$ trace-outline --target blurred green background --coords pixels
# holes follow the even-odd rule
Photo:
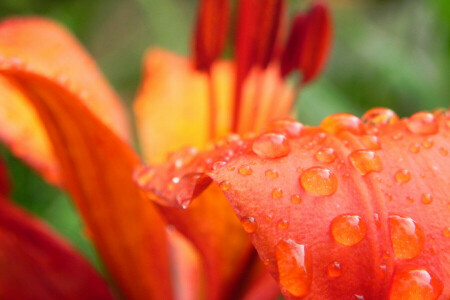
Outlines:
[[[335,40],[328,67],[320,79],[305,88],[302,92],[297,103],[298,119],[307,124],[317,125],[328,114],[339,112],[349,112],[359,116],[370,107],[383,106],[392,108],[402,117],[420,110],[450,106],[450,0],[356,1],[342,1],[329,1],[333,10],[335,29]],[[190,34],[198,2],[193,0],[130,0],[126,1],[112,0],[1,0],[0,5],[0,14],[2,18],[15,15],[34,15],[45,16],[59,21],[69,28],[94,57],[107,77],[130,108],[141,74],[141,60],[147,47],[163,47],[185,55],[190,52]],[[1,155],[6,158],[14,184],[13,199],[44,220],[65,236],[97,266],[101,269],[92,246],[83,234],[83,228],[67,195],[53,187],[49,186],[28,168],[13,157],[4,147],[0,146]],[[304,6],[305,2],[290,0],[291,7]]]

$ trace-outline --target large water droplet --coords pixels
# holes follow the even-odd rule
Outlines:
[[[265,133],[258,137],[253,143],[252,148],[253,152],[257,154],[260,158],[277,158],[285,156],[289,154],[290,150],[289,143],[287,139],[284,135],[276,133]]]
[[[349,158],[353,166],[358,170],[361,175],[365,175],[371,172],[377,172],[382,170],[382,164],[381,160],[378,155],[374,152],[370,150],[357,150],[352,152],[349,156]]]
[[[352,246],[358,243],[365,237],[366,233],[366,227],[365,223],[360,216],[352,215],[342,215],[337,217],[332,221],[331,226],[331,233],[335,241],[341,244],[348,246]]]
[[[252,168],[248,165],[243,165],[238,168],[238,173],[245,176],[251,175],[253,172]]]
[[[328,276],[332,278],[336,278],[340,276],[341,276],[342,273],[340,264],[337,262],[333,262],[329,264],[327,268],[327,272]]]
[[[346,113],[337,113],[327,117],[321,122],[319,127],[328,133],[337,134],[344,131],[348,131],[355,134],[360,134],[362,131],[362,124],[361,120],[357,117],[353,115]]]
[[[429,271],[423,268],[406,267],[405,269],[395,272],[392,283],[390,293],[390,300],[436,300],[441,294],[443,290],[443,284],[438,277]]]
[[[396,172],[395,177],[396,181],[399,183],[405,183],[411,180],[411,174],[408,170],[404,169],[400,169],[400,170]]]
[[[281,241],[276,245],[275,253],[279,277],[279,281],[283,289],[293,296],[296,297],[302,297],[308,294],[309,292],[312,281],[312,261],[311,254],[307,246],[298,244],[291,240]]]
[[[338,187],[338,180],[335,174],[329,170],[321,167],[311,167],[303,172],[300,177],[300,183],[303,188],[308,192],[315,195],[327,196],[331,195],[335,193]]]
[[[257,228],[257,224],[254,218],[252,217],[245,217],[241,219],[241,223],[245,231],[250,234],[255,232]]]
[[[270,131],[283,134],[290,138],[294,138],[300,136],[301,131],[303,127],[303,126],[300,122],[290,119],[281,119],[283,120],[278,120],[271,123],[268,129],[268,131]]]
[[[337,156],[334,149],[332,148],[322,148],[322,149],[318,151],[315,155],[315,158],[319,161],[326,163],[330,163],[334,161],[335,160]]]
[[[413,133],[418,134],[433,134],[437,132],[438,130],[438,125],[433,114],[428,112],[418,112],[410,117],[407,121],[406,124],[407,128]]]
[[[365,130],[370,134],[374,134],[377,133],[380,126],[388,124],[392,124],[398,121],[398,116],[392,110],[385,108],[373,108],[365,113],[360,120],[363,122]]]
[[[418,256],[421,252],[424,246],[425,242],[425,235],[421,228],[410,218],[402,217],[395,215],[389,216],[390,234],[394,253],[397,258],[404,259],[411,259]]]

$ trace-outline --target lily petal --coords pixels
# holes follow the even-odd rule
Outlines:
[[[68,88],[43,75],[13,64],[8,60],[4,60],[0,67],[0,72],[35,108],[46,129],[54,150],[66,188],[73,198],[85,222],[87,229],[107,267],[127,298],[132,299],[171,299],[171,289],[169,271],[165,223],[153,206],[144,203],[144,199],[132,180],[131,173],[140,160],[130,147],[93,114],[84,104],[77,93],[70,92]],[[7,100],[13,102],[15,97]]]
[[[1,160],[0,163],[0,196],[8,196],[10,191],[10,183],[6,168],[4,165],[4,164]]]
[[[110,299],[114,299],[105,283],[85,260],[68,246],[65,242],[58,238],[43,224],[34,219],[29,215],[15,207],[6,199],[0,195],[0,299],[7,299]]]
[[[188,167],[169,174],[180,178],[179,186],[169,191],[157,182],[147,185],[146,189],[163,197],[170,203],[180,194],[186,202],[190,195],[198,195],[208,182],[207,174],[222,188],[248,233],[261,258],[280,285],[286,299],[347,299],[352,296],[367,299],[403,299],[410,289],[422,299],[447,299],[450,295],[450,255],[448,251],[450,243],[449,175],[445,167],[450,164],[450,119],[446,113],[419,113],[407,119],[397,120],[389,110],[378,109],[377,113],[369,112],[361,120],[350,115],[327,118],[322,128],[304,127],[297,136],[276,139],[269,133],[254,140],[236,142],[197,156]],[[184,180],[192,177],[192,173],[197,174],[197,180]],[[219,159],[225,163],[213,163]]]
[[[70,34],[58,25],[49,20],[37,18],[16,18],[6,20],[0,23],[0,60],[3,65],[10,64],[17,68],[27,69],[57,81],[69,87],[79,95],[82,103],[102,121],[124,140],[128,140],[129,135],[126,115],[117,96],[101,75],[93,61]],[[0,139],[10,147],[15,154],[23,159],[44,176],[50,182],[60,184],[60,172],[48,137],[37,116],[35,109],[22,97],[18,95],[8,95],[13,92],[4,78],[0,78],[0,91],[2,95],[0,109],[0,122],[4,125],[0,131]],[[14,97],[17,101],[8,101],[10,97]],[[34,151],[27,151],[27,149],[34,149]]]

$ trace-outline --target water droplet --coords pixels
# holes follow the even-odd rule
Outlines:
[[[322,149],[318,151],[315,155],[315,158],[319,161],[326,163],[330,163],[334,161],[335,160],[337,156],[334,149],[332,148],[322,148]]]
[[[280,220],[277,224],[278,228],[283,229],[287,229],[289,226],[289,221],[282,219],[284,220]]]
[[[361,141],[362,143],[367,149],[372,150],[378,150],[381,148],[379,140],[377,136],[373,135],[365,135],[361,137]]]
[[[283,196],[283,192],[281,188],[276,188],[272,190],[272,198],[274,199],[278,199],[282,197]]]
[[[428,112],[418,112],[413,115],[407,120],[406,125],[406,126],[410,132],[417,134],[433,134],[437,132],[438,130],[438,125],[433,114]]]
[[[308,192],[315,195],[327,196],[331,195],[335,193],[338,187],[338,180],[335,174],[329,170],[324,168],[318,167],[311,167],[303,172],[300,177],[300,183],[303,188]]]
[[[411,175],[409,171],[405,169],[401,169],[395,173],[395,178],[398,183],[405,183],[411,180]]]
[[[398,141],[403,139],[403,133],[399,132],[395,133],[392,137],[392,138],[394,141]]]
[[[340,276],[341,276],[341,267],[339,263],[337,262],[333,262],[328,265],[327,270],[328,276],[332,278],[336,278]]]
[[[241,223],[245,231],[246,232],[250,234],[255,232],[257,228],[257,224],[254,218],[252,217],[245,217],[241,219]]]
[[[291,198],[291,202],[294,204],[298,204],[302,202],[301,196],[297,194],[296,195],[292,195]]]
[[[365,175],[371,172],[377,172],[382,170],[382,164],[381,160],[378,155],[374,152],[370,150],[357,150],[352,152],[349,156],[349,158],[353,166],[358,170],[361,175]]]
[[[216,171],[217,170],[218,170],[223,167],[228,163],[224,161],[218,161],[214,163],[212,167],[212,170]]]
[[[355,134],[359,134],[362,133],[362,124],[361,120],[357,117],[353,115],[346,113],[337,113],[327,117],[321,122],[319,127],[328,133],[337,134],[344,131],[348,131]]]
[[[441,147],[439,150],[440,154],[444,156],[447,156],[448,154],[448,150],[444,149],[446,148]]]
[[[432,203],[433,201],[434,200],[432,195],[428,193],[424,194],[423,194],[421,198],[422,202],[422,203],[427,205]]]
[[[391,235],[391,239],[395,256],[400,259],[411,259],[419,255],[424,247],[425,241],[425,234],[415,221],[410,218],[402,217],[395,215],[389,216],[389,226]]]
[[[408,196],[406,197],[406,201],[410,203],[414,203],[414,199],[412,197]]]
[[[354,296],[353,294],[353,298],[356,300],[365,300],[364,296],[362,295],[355,294]]]
[[[258,137],[253,143],[252,148],[253,152],[257,154],[260,158],[277,158],[285,156],[289,154],[290,150],[289,143],[287,139],[284,135],[276,133],[265,133]]]
[[[380,126],[388,124],[392,124],[398,121],[398,116],[392,110],[385,108],[373,108],[365,113],[362,117],[361,120],[364,125],[366,132],[372,134],[377,133]]]
[[[298,244],[291,240],[281,241],[276,245],[275,253],[279,277],[279,281],[283,289],[293,296],[296,297],[301,297],[306,296],[309,292],[312,281],[312,261],[311,254],[307,246]]]
[[[219,183],[219,187],[220,187],[222,191],[228,191],[231,187],[231,186],[230,182],[225,180],[226,181],[223,181]]]
[[[252,168],[248,165],[243,165],[239,167],[238,172],[240,174],[246,176],[251,175],[253,172]]]
[[[443,284],[439,278],[429,271],[424,268],[416,268],[411,266],[405,268],[402,270],[395,272],[392,282],[389,300],[436,300],[441,294],[443,290]]]
[[[428,139],[424,139],[422,142],[423,147],[427,149],[429,149],[433,147],[434,143],[434,141],[430,138],[426,138]]]
[[[381,279],[385,279],[387,274],[387,266],[385,265],[380,265],[379,268],[379,274],[381,278]]]
[[[450,227],[446,227],[448,228],[444,228],[443,233],[444,237],[449,238],[450,238]]]
[[[274,179],[279,177],[279,173],[271,169],[269,169],[265,171],[265,175],[266,177]]]
[[[268,129],[268,131],[279,133],[283,134],[290,138],[294,138],[300,136],[301,131],[303,127],[303,126],[300,122],[290,119],[281,119],[283,120],[278,120],[271,123]]]
[[[385,197],[387,201],[392,201],[393,199],[393,198],[391,193],[387,193],[386,192]]]
[[[353,215],[342,215],[335,218],[331,223],[331,233],[335,241],[341,244],[348,246],[352,246],[358,243],[365,237],[366,233],[366,226],[364,221],[359,216]]]
[[[417,153],[420,152],[420,145],[418,143],[414,143],[410,145],[409,150],[409,151],[413,153]]]

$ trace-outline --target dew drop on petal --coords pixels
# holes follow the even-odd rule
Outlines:
[[[269,169],[265,171],[265,175],[266,177],[274,179],[279,177],[279,173],[271,169]]]
[[[372,134],[377,133],[379,127],[383,125],[389,124],[393,124],[398,121],[398,117],[395,112],[387,108],[373,108],[365,113],[362,117],[361,120],[364,125],[366,132]]]
[[[418,256],[421,252],[424,246],[425,242],[425,235],[422,229],[415,221],[410,218],[397,216],[398,215],[393,215],[389,217],[389,221],[390,235],[395,256],[400,259],[411,259]]]
[[[252,149],[255,154],[262,158],[276,158],[283,157],[289,154],[290,150],[289,143],[287,139],[284,135],[276,133],[265,133],[260,136],[253,142]]]
[[[332,148],[322,148],[322,149],[318,151],[315,155],[315,158],[319,161],[325,163],[329,163],[333,162],[336,158],[337,156],[334,149]]]
[[[250,233],[250,234],[255,232],[257,228],[257,224],[254,218],[252,217],[245,217],[241,219],[241,223],[245,231],[245,232]]]
[[[436,300],[441,294],[443,290],[443,284],[437,276],[424,268],[407,267],[402,270],[395,272],[390,290],[390,300]]]
[[[433,147],[434,143],[434,142],[431,138],[427,138],[422,141],[422,146],[427,149],[429,149]]]
[[[381,149],[380,143],[378,137],[374,135],[365,135],[361,137],[361,141],[362,143],[365,147],[366,148],[370,150],[377,150]]]
[[[337,113],[327,117],[320,123],[319,127],[328,133],[337,134],[344,131],[348,131],[355,134],[359,134],[362,133],[362,124],[361,120],[357,117],[353,115],[346,113]]]
[[[400,170],[396,172],[395,177],[396,181],[399,183],[405,183],[411,180],[411,174],[408,170],[404,169],[400,169]]]
[[[358,170],[361,175],[365,175],[371,172],[377,172],[382,170],[382,162],[378,155],[374,151],[368,150],[357,150],[352,152],[349,156],[350,161],[354,167]]]
[[[333,262],[329,264],[327,268],[327,273],[330,278],[336,278],[340,276],[341,276],[342,273],[340,264],[337,262]]]
[[[413,115],[407,120],[406,125],[409,131],[415,134],[433,134],[437,132],[438,130],[438,125],[433,114],[428,112],[418,112]]]
[[[440,154],[444,156],[447,156],[448,154],[448,150],[442,147],[439,149]]]
[[[365,237],[366,233],[366,227],[365,223],[360,216],[352,215],[340,215],[334,219],[331,223],[331,233],[335,241],[341,244],[348,246],[352,246],[358,243]]]
[[[272,198],[274,199],[278,199],[282,197],[283,195],[283,190],[280,188],[276,188],[272,190]]]
[[[253,172],[252,168],[248,165],[243,165],[238,168],[238,173],[244,176],[247,176],[252,174]]]
[[[316,195],[327,196],[331,195],[335,193],[338,187],[338,180],[335,174],[331,171],[325,168],[319,167],[311,167],[303,172],[300,177],[300,185],[309,193]]]
[[[416,153],[420,152],[420,145],[418,143],[414,143],[409,146],[409,151],[412,153]]]
[[[283,229],[287,229],[289,226],[289,221],[282,219],[284,220],[280,220],[277,224],[278,228]]]
[[[298,204],[302,202],[301,196],[297,194],[296,195],[292,195],[291,198],[291,202],[294,204]]]
[[[272,122],[269,127],[268,130],[269,131],[283,134],[290,138],[294,138],[300,136],[301,131],[303,127],[303,125],[299,122],[295,120],[289,119],[283,119]]]
[[[228,191],[231,187],[231,186],[230,182],[225,180],[226,181],[223,181],[219,183],[219,187],[220,187],[222,191]]]
[[[312,260],[309,248],[305,245],[298,244],[291,240],[281,241],[276,245],[275,254],[279,277],[279,281],[283,289],[291,295],[295,297],[301,297],[305,296],[309,293],[312,281]]]
[[[434,199],[432,195],[428,193],[426,193],[422,195],[421,199],[422,203],[427,205],[432,203]]]
[[[443,233],[444,237],[449,238],[450,238],[450,227],[446,227],[448,228],[444,228]]]

